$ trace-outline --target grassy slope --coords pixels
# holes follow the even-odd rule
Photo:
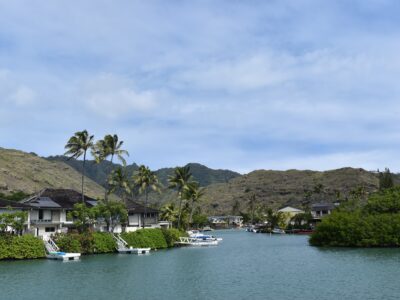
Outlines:
[[[80,191],[81,187],[81,174],[69,166],[62,162],[51,162],[32,154],[27,153],[20,151],[0,148],[0,192],[7,194],[13,191],[22,191],[29,194],[37,192],[44,188],[71,188]],[[85,193],[90,196],[95,197],[101,197],[105,194],[103,188],[93,181],[87,178],[85,186]]]
[[[336,201],[336,192],[339,191],[343,197],[349,196],[350,191],[358,187],[363,186],[368,193],[377,190],[378,186],[378,179],[376,174],[361,169],[345,168],[341,169],[323,172],[290,170],[286,171],[273,171],[259,170],[231,180],[226,184],[216,184],[208,186],[206,195],[207,207],[208,212],[214,214],[224,213],[232,211],[232,207],[235,202],[240,202],[240,211],[246,211],[248,206],[248,199],[251,194],[255,193],[259,204],[266,205],[272,208],[277,208],[286,205],[290,205],[300,207],[305,198],[305,190],[313,190],[317,184],[322,184],[324,188],[320,194],[313,194],[309,203],[324,202],[332,202]]]

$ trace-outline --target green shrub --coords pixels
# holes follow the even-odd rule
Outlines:
[[[173,247],[175,246],[175,242],[179,240],[179,237],[187,236],[187,233],[185,232],[179,231],[178,229],[172,228],[170,229],[162,229],[162,232],[166,241],[168,247]]]
[[[116,243],[111,234],[109,233],[105,233],[95,232],[97,233],[93,233],[93,238],[94,242],[93,246],[92,253],[106,253],[115,252],[116,250]]]
[[[54,240],[57,245],[60,249],[60,251],[74,253],[82,253],[82,246],[81,246],[79,234],[75,233],[60,233],[62,234],[57,234],[54,236]]]
[[[3,235],[0,235],[0,259],[26,259],[41,258],[45,257],[45,252],[44,245],[42,240],[31,235],[18,236],[14,236],[7,234]]]
[[[131,246],[135,248],[146,248],[148,247],[154,249],[163,249],[169,247],[162,231],[162,230],[157,228],[158,229],[140,229],[134,232],[126,233],[122,233],[122,238]]]
[[[111,234],[104,232],[103,233],[97,232],[87,232],[80,234],[76,233],[58,234],[55,237],[55,242],[59,247],[61,251],[68,252],[72,252],[85,254],[100,253],[108,253],[116,251],[116,244]]]

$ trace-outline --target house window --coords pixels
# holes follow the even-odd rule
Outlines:
[[[38,215],[39,215],[38,219],[41,220],[43,220],[43,210],[39,210]]]
[[[55,232],[55,227],[45,227],[45,232]]]

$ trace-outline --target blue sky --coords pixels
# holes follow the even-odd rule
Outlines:
[[[146,164],[153,168],[181,165],[190,162],[199,162],[214,168],[232,169],[243,173],[256,169],[311,169],[322,170],[351,166],[372,170],[388,167],[395,171],[400,171],[400,18],[400,2],[384,0],[336,1],[304,0],[274,0],[124,1],[38,1],[0,0],[0,146],[35,152],[42,156],[62,154],[65,141],[76,131],[86,129],[100,138],[107,133],[117,133],[131,154],[129,161]]]

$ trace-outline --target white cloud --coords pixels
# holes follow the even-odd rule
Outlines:
[[[139,91],[134,88],[132,82],[124,78],[110,74],[103,74],[89,80],[89,81],[84,84],[83,100],[86,106],[90,111],[102,116],[112,119],[115,119],[129,115],[147,114],[154,110],[157,106],[156,95],[151,91]]]

